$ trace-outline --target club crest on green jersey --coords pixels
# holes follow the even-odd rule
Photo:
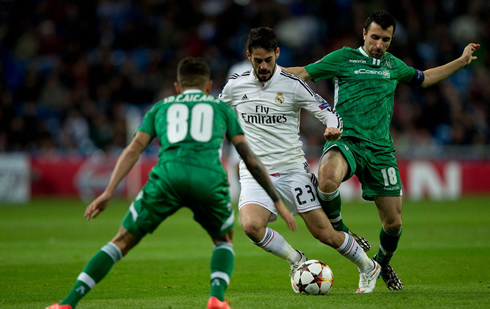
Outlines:
[[[391,61],[388,57],[388,59],[386,59],[385,64],[385,66],[390,67],[388,68],[392,69]]]

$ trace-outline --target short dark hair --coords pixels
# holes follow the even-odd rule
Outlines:
[[[384,10],[383,10],[372,13],[367,19],[364,26],[364,30],[365,29],[367,33],[372,22],[374,22],[379,25],[380,25],[382,29],[386,30],[388,27],[393,26],[393,35],[395,32],[396,26],[396,22],[394,17],[388,12]]]
[[[275,52],[277,49],[278,41],[277,36],[274,30],[268,27],[261,27],[259,28],[254,28],[250,30],[248,37],[248,51],[252,54],[252,49],[257,48],[262,48],[269,52],[271,51]]]
[[[195,87],[199,87],[204,86],[206,82],[210,80],[210,69],[206,62],[202,58],[198,57],[186,57],[179,62],[177,69],[177,81],[182,88]]]

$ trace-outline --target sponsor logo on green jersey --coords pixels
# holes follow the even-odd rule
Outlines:
[[[354,59],[350,59],[349,62],[352,63],[360,63],[365,64],[367,63],[366,60]]]
[[[360,70],[355,70],[354,72],[356,75],[359,74],[379,75],[384,76],[382,77],[390,78],[390,72],[388,71],[383,71],[364,69],[358,69]]]

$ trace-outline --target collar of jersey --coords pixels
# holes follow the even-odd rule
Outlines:
[[[203,92],[199,89],[188,89],[184,91],[183,94],[192,93],[201,93]]]
[[[281,70],[280,66],[276,63],[276,69],[271,78],[266,82],[262,88],[266,88],[276,77],[280,75]],[[251,70],[250,78],[254,81],[260,84],[262,84],[261,83],[255,75],[254,72],[254,70]]]
[[[367,57],[371,59],[371,64],[380,66],[382,60],[385,56],[385,55],[380,59],[374,58],[369,56],[365,50],[364,51],[363,46],[360,46],[358,49],[360,53]]]

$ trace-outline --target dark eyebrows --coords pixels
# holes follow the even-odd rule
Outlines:
[[[372,38],[377,40],[381,38],[383,41],[387,41],[391,40],[391,37],[389,36],[385,37],[381,37],[376,34],[372,34],[371,36]]]
[[[272,60],[273,56],[271,56],[265,59],[261,59],[253,57],[255,58],[253,58],[255,62],[257,62],[262,63],[260,62],[264,61],[268,62]]]

